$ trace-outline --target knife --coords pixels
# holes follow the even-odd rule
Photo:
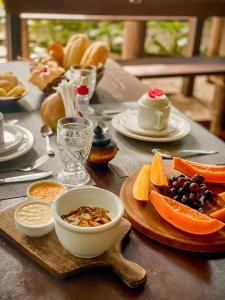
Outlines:
[[[31,174],[19,176],[4,178],[5,179],[0,179],[0,184],[11,183],[19,182],[30,181],[45,178],[50,176],[54,173],[51,171],[47,172],[42,172]]]

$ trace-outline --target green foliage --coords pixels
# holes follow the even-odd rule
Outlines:
[[[109,21],[94,22],[72,21],[56,20],[52,21],[48,20],[29,20],[29,32],[31,43],[33,50],[37,46],[46,48],[48,45],[54,41],[65,45],[70,37],[72,35],[76,33],[86,33],[91,41],[100,40],[107,42],[110,46],[113,52],[121,52],[123,29],[123,22],[118,22],[114,23]]]

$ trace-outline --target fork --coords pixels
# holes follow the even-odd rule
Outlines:
[[[37,168],[41,165],[45,163],[50,157],[48,154],[46,154],[42,156],[38,159],[32,162],[29,166],[22,168],[15,168],[4,170],[7,171],[22,171],[27,172],[33,170]]]

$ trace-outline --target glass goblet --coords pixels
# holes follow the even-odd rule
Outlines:
[[[63,183],[70,186],[78,186],[86,184],[90,179],[90,177],[83,166],[89,154],[91,147],[92,143],[93,131],[93,126],[92,122],[88,119],[79,117],[66,117],[58,120],[57,131],[57,144],[59,151],[60,156],[63,162],[65,167],[58,174],[58,179]]]

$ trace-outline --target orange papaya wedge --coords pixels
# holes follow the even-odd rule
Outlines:
[[[163,164],[163,161],[161,156],[157,153],[155,153],[152,160],[151,166],[150,179],[153,184],[160,187],[168,187],[168,181],[165,168]]]
[[[147,201],[148,201],[150,190],[150,165],[146,165],[148,164],[144,165],[143,165],[137,176],[136,180],[135,180],[133,188],[133,195],[136,200]]]
[[[219,165],[203,164],[199,163],[188,160],[185,161],[187,162],[195,167],[199,168],[200,169],[211,171],[225,171],[225,166],[223,165]]]
[[[178,157],[174,157],[173,160],[173,168],[190,177],[191,177],[196,174],[199,174],[204,176],[206,182],[215,183],[225,183],[225,171],[218,170],[218,171],[198,168],[198,167],[191,164],[187,161],[183,159]]]
[[[180,203],[155,191],[151,191],[149,199],[152,204],[161,217],[169,223],[179,229],[186,232],[197,235],[204,235],[213,233],[223,228],[225,224],[202,213],[198,211]]]
[[[221,209],[216,211],[210,214],[210,216],[220,221],[225,223],[225,208],[223,208]]]

